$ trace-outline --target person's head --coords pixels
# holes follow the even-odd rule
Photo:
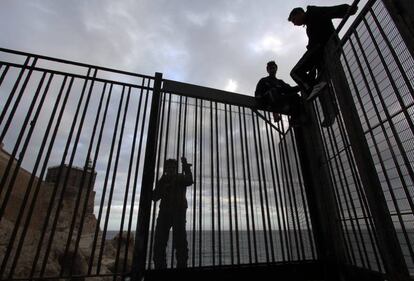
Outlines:
[[[178,168],[177,160],[173,159],[167,159],[164,163],[164,173],[169,175],[177,173],[177,166]]]
[[[270,76],[275,76],[278,68],[276,63],[274,62],[276,61],[269,61],[267,64],[267,68],[266,66],[267,71]]]
[[[288,19],[288,21],[292,22],[293,24],[297,26],[301,26],[305,24],[306,15],[304,9],[300,7],[296,7],[298,8],[294,8],[290,13]]]

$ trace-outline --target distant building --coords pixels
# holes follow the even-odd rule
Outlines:
[[[79,228],[79,219],[84,213],[85,217],[83,229],[83,233],[90,233],[94,232],[96,225],[96,220],[93,214],[94,210],[95,193],[94,186],[97,173],[89,166],[84,169],[75,166],[71,167],[65,164],[60,166],[56,166],[49,168],[43,185],[44,189],[49,193],[57,187],[60,195],[64,189],[64,199],[61,208],[61,217],[64,218],[59,224],[61,228],[68,227],[70,226],[71,220],[76,207],[77,209],[77,220],[75,229]],[[83,210],[85,203],[85,196],[88,196],[85,210]],[[55,199],[58,200],[59,197]]]
[[[58,180],[59,172],[62,183],[60,184],[64,184],[64,180],[67,181],[66,185],[80,187],[83,185],[83,187],[89,186],[87,185],[94,186],[96,176],[96,172],[92,171],[92,167],[87,167],[85,170],[81,168],[77,167],[72,167],[69,169],[68,165],[63,164],[65,165],[52,167],[48,168],[48,171],[46,177],[45,182],[50,183],[56,183]],[[68,173],[69,173],[68,179],[65,179]]]
[[[71,219],[75,210],[77,200],[80,196],[77,212],[78,219],[84,212],[85,216],[83,229],[83,233],[92,233],[96,226],[96,219],[93,213],[95,196],[94,186],[97,173],[93,171],[90,164],[84,169],[77,167],[73,167],[69,168],[68,165],[57,166],[49,168],[47,172],[45,181],[41,181],[38,177],[32,175],[32,173],[19,166],[17,176],[14,183],[5,209],[4,218],[11,222],[15,222],[20,211],[26,194],[30,188],[29,196],[24,208],[23,222],[30,211],[31,216],[29,228],[33,230],[40,229],[44,223],[46,214],[51,201],[55,203],[52,214],[54,214],[59,200],[63,190],[64,190],[62,203],[60,209],[58,224],[58,228],[62,229],[70,225]],[[6,176],[5,172],[11,156],[4,148],[4,144],[0,144],[0,177]],[[40,180],[40,185],[38,194],[36,198],[33,210],[29,210],[29,206],[33,201],[34,191],[37,187]],[[9,172],[9,178],[6,184],[6,190],[10,186],[10,173],[14,172],[17,161],[14,158],[12,167]],[[85,210],[82,209],[85,204],[85,197],[89,188],[89,192]],[[54,188],[58,188],[54,200],[52,197]],[[1,203],[4,199],[4,191],[0,198]],[[30,181],[33,176],[33,183],[29,186]],[[76,229],[80,226],[76,224]]]

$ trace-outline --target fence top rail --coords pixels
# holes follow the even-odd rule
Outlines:
[[[0,47],[0,52],[8,53],[12,54],[19,55],[41,59],[60,63],[78,66],[82,67],[95,69],[103,71],[111,72],[130,76],[150,79],[154,79],[154,76],[140,74],[116,69],[110,68],[94,65],[72,61],[41,55],[30,53],[14,50],[9,49]]]
[[[171,80],[163,79],[163,91],[174,94],[227,104],[261,110],[268,110],[258,104],[254,97],[212,88],[205,87]],[[7,53],[40,59],[71,65],[111,72],[134,77],[137,77],[154,80],[154,76],[145,75],[109,68],[99,66],[46,56],[25,52],[0,47],[0,52]],[[88,78],[81,75],[59,71],[49,71],[54,73],[82,78]],[[94,80],[100,80],[103,82],[107,82],[116,83],[116,81],[105,79],[94,78]],[[23,67],[23,65],[4,62],[9,65],[17,67]],[[44,68],[33,67],[33,69],[41,71],[48,71]],[[133,87],[135,85],[128,83],[120,83],[120,84]]]
[[[90,80],[88,79],[98,82],[106,83],[128,87],[141,89],[146,90],[153,90],[152,86],[147,86],[136,84],[124,82],[122,82],[110,79],[106,79],[95,77],[93,77],[93,75],[86,76],[88,75],[83,75],[62,71],[50,70],[50,69],[38,67],[26,66],[27,70],[28,69],[45,73],[49,73],[55,75],[60,75],[69,77]],[[6,62],[4,62],[0,60],[0,63],[4,63],[4,65],[5,65],[17,68],[21,68],[25,67],[23,64],[18,64]],[[153,79],[153,77],[151,77],[147,79]],[[145,77],[140,77],[143,78]]]
[[[254,109],[262,109],[257,102],[254,97],[235,93],[201,86],[186,83],[165,79],[163,79],[163,84],[162,88],[163,92],[195,98],[232,105],[251,108]]]

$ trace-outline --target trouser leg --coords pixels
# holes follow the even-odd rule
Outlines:
[[[155,231],[154,244],[154,257],[153,259],[156,269],[166,268],[167,264],[166,263],[166,249],[168,241],[169,232],[171,225],[166,215],[159,214]]]
[[[188,245],[185,224],[186,226],[186,212],[182,210],[175,220],[173,225],[174,245],[176,252],[177,266],[178,268],[182,268],[187,267],[188,253]]]
[[[291,107],[290,111],[292,116],[299,116],[302,112],[303,114],[304,108],[301,99],[298,95],[294,94],[290,95],[289,96],[289,103],[291,106]]]
[[[298,115],[303,111],[302,108],[303,108],[301,99],[299,95],[298,94],[290,93],[292,94],[287,94],[281,95],[277,97],[272,105],[272,109],[283,114],[286,114],[294,116],[294,115]]]
[[[324,119],[322,122],[322,126],[325,127],[329,126],[333,124],[338,113],[338,109],[336,103],[334,99],[333,93],[330,92],[330,89],[331,88],[327,87],[323,90],[327,93],[319,96],[319,101],[321,105],[321,108],[323,113]]]
[[[290,74],[292,78],[297,84],[301,89],[301,90],[305,92],[309,92],[312,88],[314,83],[314,77],[310,77],[309,72],[312,72],[312,70],[315,66],[320,64],[322,57],[323,52],[321,47],[318,46],[308,50],[297,63],[292,70]]]

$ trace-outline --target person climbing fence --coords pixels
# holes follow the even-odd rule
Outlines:
[[[308,6],[306,11],[300,7],[295,8],[289,13],[288,21],[292,22],[295,26],[305,26],[308,39],[307,51],[293,68],[290,74],[292,78],[306,95],[306,100],[310,101],[316,97],[327,84],[326,81],[318,81],[317,77],[321,77],[320,73],[323,71],[323,54],[325,46],[335,31],[332,21],[332,19],[343,18],[348,14],[352,15],[356,13],[358,8],[357,6],[351,6],[347,4],[327,7]]]
[[[291,71],[290,75],[299,86],[307,101],[311,101],[324,92],[329,92],[326,76],[324,72],[324,57],[325,47],[336,31],[331,21],[336,18],[343,18],[347,15],[354,15],[359,7],[345,4],[342,5],[326,7],[308,6],[306,11],[300,7],[294,8],[289,15],[288,20],[296,26],[305,26],[308,39],[307,51],[305,53]],[[338,113],[338,109],[334,99],[331,95],[324,94],[318,98],[323,112],[324,119],[321,123],[322,128],[331,126],[334,122]]]

